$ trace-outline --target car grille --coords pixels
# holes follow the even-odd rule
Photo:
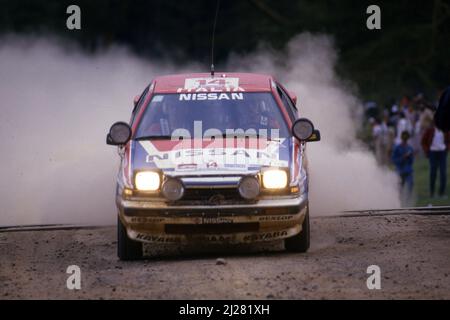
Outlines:
[[[215,205],[238,204],[247,204],[253,202],[242,198],[238,192],[237,188],[187,188],[183,197],[183,198],[179,200],[172,203],[174,205]]]

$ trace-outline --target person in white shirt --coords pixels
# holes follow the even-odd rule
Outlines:
[[[395,145],[397,145],[401,143],[402,141],[401,136],[402,132],[406,131],[408,132],[410,136],[412,136],[413,130],[413,128],[411,122],[408,120],[403,112],[400,113],[400,118],[397,123],[396,130],[396,134]]]
[[[435,183],[437,175],[437,171],[439,170],[440,177],[439,196],[446,198],[447,197],[445,193],[446,189],[447,175],[447,152],[450,146],[450,132],[444,132],[440,130],[434,125],[427,130],[425,132],[422,139],[422,146],[426,155],[429,159],[430,167],[430,196],[434,198],[435,192]]]
[[[388,117],[384,117],[383,121],[376,120],[375,124],[372,130],[372,135],[374,140],[375,154],[377,160],[380,165],[388,165],[390,162],[390,151],[392,143],[392,139],[393,133],[391,136],[391,131],[388,126]]]

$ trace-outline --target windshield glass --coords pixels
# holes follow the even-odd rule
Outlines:
[[[271,93],[221,92],[210,92],[204,93],[157,94],[153,97],[140,121],[135,135],[135,139],[179,136],[198,137],[209,136],[235,136],[243,134],[247,136],[264,136],[270,138],[285,138],[289,136],[287,127],[280,110]]]

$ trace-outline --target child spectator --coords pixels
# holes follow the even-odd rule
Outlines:
[[[401,183],[402,189],[406,186],[408,194],[408,198],[411,196],[413,187],[413,171],[414,151],[412,147],[408,143],[410,136],[409,132],[405,129],[401,134],[401,143],[395,146],[393,150],[392,156],[392,160],[401,179]]]

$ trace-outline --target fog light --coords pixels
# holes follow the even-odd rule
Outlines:
[[[259,195],[260,191],[260,185],[258,181],[255,177],[251,176],[246,176],[241,179],[239,185],[238,189],[241,196],[245,199],[249,200],[254,199]]]
[[[184,194],[184,187],[181,181],[177,179],[173,178],[169,178],[163,183],[161,191],[164,197],[169,200],[172,201],[176,201],[182,198]]]

